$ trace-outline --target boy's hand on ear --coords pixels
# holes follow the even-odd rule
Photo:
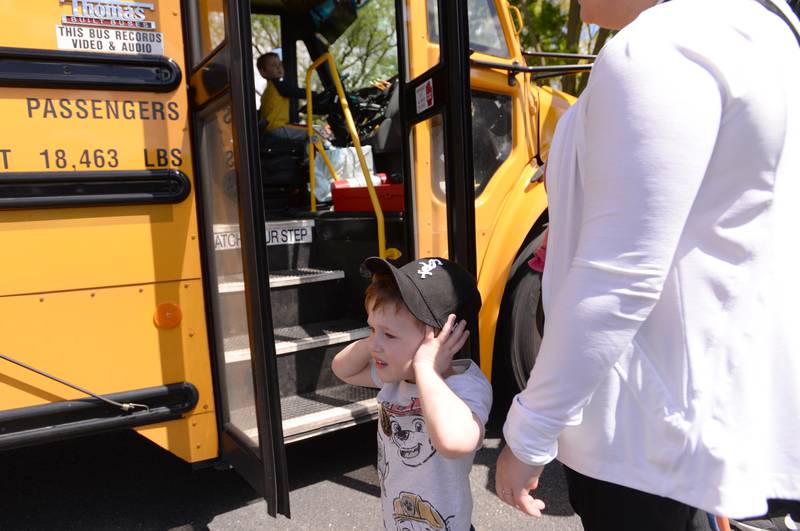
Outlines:
[[[415,367],[432,367],[436,373],[440,375],[447,371],[450,366],[453,357],[464,345],[469,335],[464,319],[455,325],[456,315],[450,314],[444,326],[437,335],[432,327],[426,325],[425,335],[414,357],[413,363]]]

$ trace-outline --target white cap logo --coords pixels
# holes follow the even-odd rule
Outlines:
[[[431,258],[427,262],[423,261],[418,262],[421,267],[417,272],[423,280],[424,279],[432,275],[434,269],[439,265],[444,265],[439,259]]]

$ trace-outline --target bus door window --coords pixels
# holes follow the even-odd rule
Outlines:
[[[225,353],[225,370],[221,377],[225,379],[225,387],[229,393],[226,397],[231,424],[256,442],[258,435],[256,423],[253,380],[250,368],[250,348],[248,336],[240,232],[237,177],[232,148],[231,105],[226,98],[197,114],[197,123],[200,134],[200,172],[204,177],[205,216],[213,231],[214,249],[212,269],[217,290],[212,291],[213,298],[215,335],[218,341],[217,351]]]
[[[427,22],[428,40],[433,44],[439,44],[439,28],[438,7],[438,3],[434,0],[429,0],[427,3]]]
[[[404,40],[408,52],[404,55],[406,63],[405,68],[407,82],[440,63],[439,36],[440,32],[437,0],[428,0],[424,3],[416,1],[406,0],[403,4],[403,20],[407,21],[404,27],[405,33]],[[420,27],[423,23],[425,27]]]
[[[512,148],[512,99],[510,95],[490,93],[472,90],[471,94],[473,143],[475,191],[476,198],[481,193],[497,170],[510,155]]]
[[[470,48],[476,51],[499,57],[509,57],[509,50],[498,15],[494,0],[468,0],[469,36]]]
[[[192,60],[195,65],[203,61],[215,49],[225,40],[225,21],[223,7],[223,0],[198,0],[197,12],[203,14],[198,19],[198,30],[193,36],[194,41],[192,44]]]
[[[184,2],[188,9],[188,32],[195,58],[206,57],[193,66],[189,79],[194,137],[198,197],[202,202],[198,214],[202,224],[206,295],[210,311],[209,334],[216,373],[218,417],[222,458],[230,464],[266,499],[268,512],[288,514],[288,484],[280,423],[280,402],[275,366],[274,334],[272,329],[264,211],[259,172],[256,108],[254,101],[254,73],[251,67],[250,12],[248,2],[241,0]]]
[[[449,253],[447,230],[447,195],[444,160],[444,134],[442,117],[438,114],[413,126],[411,133],[411,142],[412,170],[415,174],[411,179],[416,210],[415,223],[416,248],[418,256],[439,256],[447,258]]]
[[[468,5],[470,48],[476,51],[490,55],[506,58],[510,55],[509,50],[498,15],[494,0],[469,0]],[[427,44],[432,45],[429,53],[427,68],[431,67],[439,62],[438,52],[439,34],[438,4],[436,0],[427,0],[426,12],[424,17],[427,27]],[[410,71],[414,78],[428,68],[416,72],[413,68],[406,71]]]

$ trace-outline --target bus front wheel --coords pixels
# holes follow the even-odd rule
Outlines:
[[[513,396],[524,388],[534,364],[541,344],[544,325],[544,315],[541,300],[541,274],[531,269],[527,262],[544,240],[541,233],[525,247],[512,266],[501,306],[495,342],[492,384],[495,391],[495,405],[506,410]]]

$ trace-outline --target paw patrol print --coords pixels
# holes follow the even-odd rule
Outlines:
[[[436,451],[427,432],[426,422],[423,416],[419,399],[414,398],[409,406],[401,406],[386,402],[381,405],[381,424],[383,430],[397,448],[401,460],[405,465],[414,467],[425,463]]]
[[[432,504],[415,494],[407,492],[401,492],[397,498],[393,501],[394,511],[394,518],[397,531],[449,531],[446,521]]]

